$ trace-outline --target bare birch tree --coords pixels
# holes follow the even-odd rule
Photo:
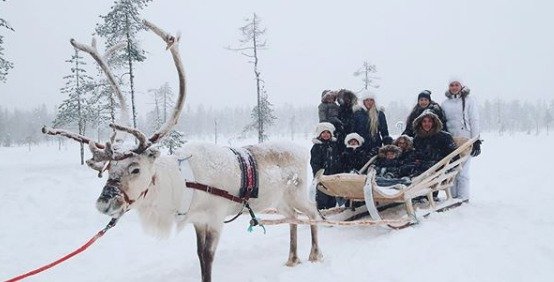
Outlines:
[[[246,128],[255,128],[258,132],[258,142],[262,143],[267,137],[265,130],[268,124],[275,118],[271,112],[272,110],[272,105],[268,100],[267,93],[262,93],[262,81],[261,74],[259,70],[259,50],[265,50],[267,46],[267,41],[263,38],[266,32],[266,29],[262,27],[260,18],[254,13],[251,18],[246,18],[245,20],[246,24],[238,29],[241,31],[242,38],[239,41],[241,46],[234,48],[228,47],[229,50],[235,51],[249,58],[249,63],[253,63],[253,68],[256,84],[257,104],[252,113],[253,122]],[[263,112],[267,110],[268,112]]]
[[[352,74],[356,77],[361,76],[363,84],[363,89],[367,90],[371,88],[379,88],[379,86],[374,81],[380,78],[371,74],[377,73],[377,69],[375,64],[372,64],[367,61],[364,61],[362,67]]]

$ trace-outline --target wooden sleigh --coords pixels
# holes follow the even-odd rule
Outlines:
[[[314,178],[313,185],[322,192],[330,196],[339,197],[355,202],[365,202],[365,207],[353,209],[338,208],[322,211],[325,220],[286,219],[263,220],[262,223],[268,225],[286,223],[349,226],[372,225],[386,225],[392,228],[403,228],[417,223],[419,217],[425,217],[434,212],[441,212],[460,205],[465,201],[452,198],[451,189],[457,176],[470,156],[473,144],[479,137],[471,139],[463,138],[455,138],[458,148],[424,172],[416,177],[412,178],[410,185],[399,184],[385,187],[376,184],[376,172],[371,164],[376,158],[371,159],[362,170],[362,174],[344,173],[332,175],[323,175],[322,171],[318,172]],[[438,202],[433,199],[433,192],[445,191],[446,198]],[[418,205],[414,207],[414,201],[416,199],[427,199],[427,201],[419,201]],[[358,219],[367,215],[371,216],[370,219]],[[395,207],[390,212],[388,207]],[[364,173],[366,167],[368,173]]]

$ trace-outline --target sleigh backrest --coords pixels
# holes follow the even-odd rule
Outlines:
[[[456,138],[455,143],[460,144],[458,148],[420,175],[412,179],[412,183],[405,191],[405,198],[410,198],[427,194],[431,190],[436,191],[445,189],[452,186],[455,178],[462,169],[464,164],[470,156],[473,143],[479,138],[477,137],[472,139],[460,138]]]

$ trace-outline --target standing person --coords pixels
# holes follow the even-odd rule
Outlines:
[[[330,175],[340,173],[342,168],[339,159],[339,154],[336,139],[333,135],[335,128],[331,123],[325,122],[317,124],[315,138],[312,140],[314,144],[310,152],[311,156],[310,163],[314,177],[319,170],[324,169],[324,175]],[[335,197],[330,196],[318,190],[316,192],[316,201],[318,209],[327,209],[335,207],[336,203]]]
[[[440,105],[431,99],[431,91],[427,90],[424,90],[418,94],[418,99],[417,103],[412,110],[412,111],[408,117],[406,123],[406,127],[402,135],[406,135],[410,137],[414,137],[415,135],[413,128],[413,122],[424,110],[428,109],[437,115],[443,124],[443,130],[447,131],[446,121],[444,113]]]
[[[470,95],[470,89],[464,85],[460,79],[451,79],[448,85],[448,89],[445,93],[447,99],[442,103],[442,107],[446,116],[448,131],[455,137],[473,138],[479,136],[480,132],[478,109],[477,105],[474,99]],[[469,173],[470,165],[470,159],[468,159],[464,165],[462,170],[457,177],[452,189],[452,194],[454,198],[459,198],[465,200],[469,200],[470,194],[470,177]],[[481,141],[477,140],[473,145],[471,156],[475,157],[479,155],[481,151]]]
[[[359,95],[362,102],[362,108],[354,112],[353,121],[353,130],[365,139],[364,146],[366,150],[374,155],[377,154],[378,148],[384,144],[387,145],[392,143],[392,139],[389,135],[386,117],[382,109],[377,108],[375,95],[367,90],[363,90]]]
[[[353,115],[358,106],[357,103],[357,97],[351,90],[342,89],[337,92],[337,101],[339,105],[339,113],[338,117],[342,124],[342,131],[336,134],[337,142],[339,146],[339,150],[343,153],[346,148],[344,144],[345,138],[348,134],[353,132]]]
[[[357,104],[358,100],[356,95],[351,91],[346,89],[342,89],[338,91],[337,97],[337,101],[339,105],[339,114],[338,119],[342,122],[343,128],[343,136],[338,136],[338,140],[339,144],[344,144],[344,139],[346,135],[353,132],[353,117],[354,113],[359,107]]]
[[[336,102],[337,97],[337,93],[333,91],[329,90],[324,90],[321,95],[321,102],[318,107],[319,122],[328,122],[334,125],[336,131],[342,131],[342,123],[339,117],[339,106]]]

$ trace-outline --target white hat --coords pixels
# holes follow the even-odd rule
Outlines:
[[[451,76],[449,79],[448,83],[449,85],[454,82],[458,82],[462,87],[465,86],[465,85],[462,79],[461,79],[457,76]]]
[[[356,148],[360,146],[364,143],[364,138],[357,133],[351,133],[347,135],[346,136],[344,142],[347,148]],[[351,140],[356,140],[358,141],[358,145],[350,145],[348,142]]]
[[[320,122],[316,127],[315,134],[315,138],[319,138],[319,137],[323,131],[329,131],[331,134],[332,139],[334,139],[334,133],[335,129],[334,125],[328,122]]]
[[[363,89],[362,91],[357,94],[359,98],[360,101],[363,101],[367,99],[371,99],[376,100],[376,95],[375,93],[368,90],[367,89]]]

